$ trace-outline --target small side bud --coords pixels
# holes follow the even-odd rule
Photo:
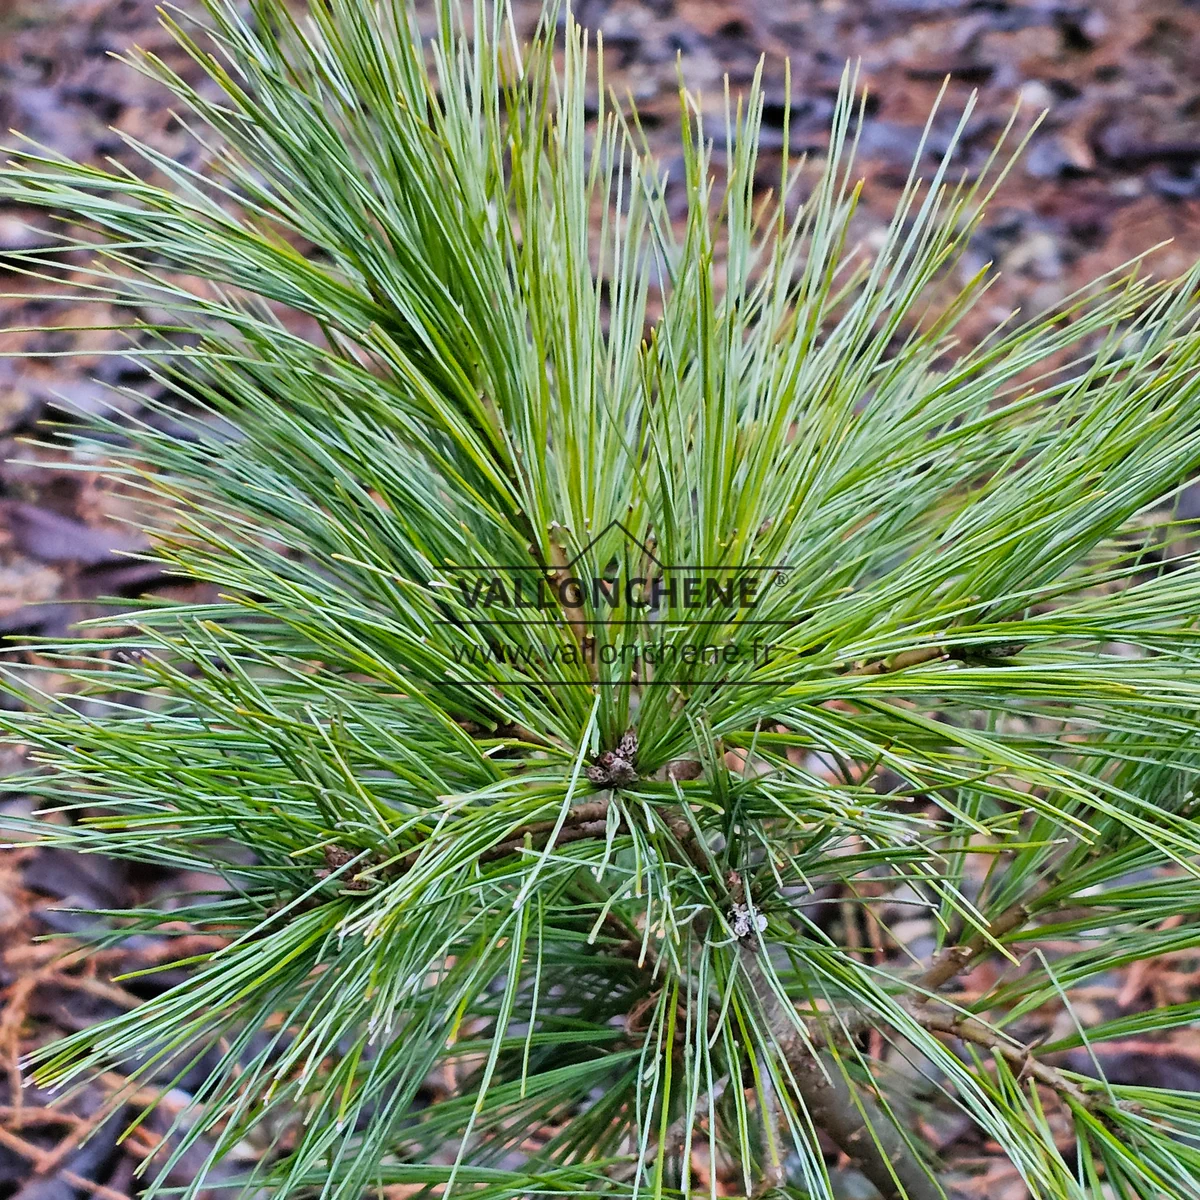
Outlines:
[[[601,753],[587,769],[587,776],[592,783],[600,787],[614,788],[631,786],[637,782],[640,777],[637,769],[637,754],[638,746],[636,732],[630,729],[622,737],[614,749]]]

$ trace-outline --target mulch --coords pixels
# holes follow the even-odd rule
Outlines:
[[[784,138],[785,58],[791,59],[790,149],[820,159],[844,62],[855,59],[869,94],[859,156],[867,185],[856,231],[867,245],[889,219],[933,103],[946,88],[922,165],[931,169],[971,94],[976,104],[962,141],[962,163],[976,168],[1021,99],[1020,132],[1042,108],[1049,111],[956,269],[967,275],[991,262],[999,277],[963,335],[971,337],[1018,307],[1041,309],[1154,245],[1154,271],[1176,274],[1200,257],[1200,5],[1184,0],[1108,0],[1096,4],[999,0],[577,0],[577,16],[603,34],[611,86],[634,99],[654,148],[679,178],[677,63],[720,132],[726,71],[735,90],[746,85],[765,54],[764,186],[770,186]],[[152,1078],[114,1115],[106,1102],[124,1083],[117,1069],[57,1105],[23,1079],[17,1062],[33,1047],[127,1009],[178,980],[174,970],[119,984],[113,977],[159,964],[180,951],[180,941],[140,937],[88,959],[75,951],[97,920],[76,910],[159,903],[207,881],[26,844],[0,852],[0,1200],[128,1200],[139,1193],[134,1164],[153,1149],[204,1074],[203,1062],[182,1079]],[[102,614],[97,597],[181,589],[178,583],[123,555],[141,544],[127,523],[137,502],[38,423],[84,421],[112,401],[111,386],[135,389],[151,383],[112,335],[78,328],[107,322],[102,308],[44,304],[32,283],[4,268],[3,252],[51,245],[54,226],[44,215],[0,207],[0,327],[12,330],[0,342],[0,600],[0,634],[60,636],[79,618]],[[154,86],[110,58],[135,42],[194,74],[158,23],[153,0],[0,0],[0,123],[74,158],[134,160],[123,134],[196,162],[197,153]],[[1101,978],[1081,1000],[1098,1015],[1200,997],[1197,961],[1145,963]],[[943,1155],[957,1195],[1017,1200],[1026,1194],[1008,1164],[960,1123],[924,1130]],[[1104,1062],[1112,1079],[1200,1090],[1200,1061],[1185,1030],[1172,1037],[1123,1042]],[[119,1143],[132,1107],[156,1095],[163,1102],[146,1127]],[[189,1184],[199,1166],[193,1157],[176,1166],[169,1183]],[[531,29],[538,7],[532,0],[516,0],[519,22]],[[131,415],[146,416],[133,394],[120,401]],[[21,756],[8,749],[0,770],[14,771]],[[844,1195],[854,1197],[861,1182],[843,1174]],[[0,800],[0,809],[23,811],[20,797]],[[230,1161],[218,1170],[226,1178],[245,1164]],[[50,444],[24,444],[33,433]]]

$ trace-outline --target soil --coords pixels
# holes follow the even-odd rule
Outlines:
[[[765,183],[783,139],[790,57],[790,149],[820,158],[845,61],[856,60],[868,94],[859,161],[867,184],[857,232],[868,241],[886,223],[940,93],[920,166],[930,171],[969,98],[975,103],[961,143],[965,168],[977,168],[1020,100],[1019,134],[1048,110],[957,269],[968,274],[991,262],[999,273],[968,337],[1016,308],[1041,309],[1152,246],[1154,272],[1174,275],[1200,256],[1200,4],[1192,0],[1104,0],[1095,4],[1006,0],[577,0],[577,16],[604,36],[610,84],[635,100],[655,150],[679,176],[677,65],[720,131],[726,71],[735,90],[745,87],[765,54]],[[98,919],[72,910],[159,902],[206,881],[23,844],[0,852],[0,1200],[125,1200],[139,1193],[133,1165],[152,1149],[205,1071],[203,1062],[180,1080],[151,1080],[166,1096],[149,1125],[119,1144],[124,1113],[105,1117],[105,1100],[122,1082],[114,1072],[57,1107],[22,1079],[17,1061],[31,1047],[120,1011],[178,980],[175,970],[123,986],[113,977],[202,949],[143,937],[86,960],[72,950]],[[51,244],[54,225],[41,215],[0,207],[0,328],[0,487],[0,634],[58,636],[75,620],[104,613],[96,598],[181,588],[123,553],[141,545],[125,520],[137,514],[135,500],[62,444],[29,445],[19,439],[47,435],[40,421],[75,422],[98,413],[113,385],[131,390],[119,403],[140,416],[136,390],[151,383],[112,335],[78,327],[106,323],[103,311],[35,301],[36,286],[8,269],[2,254]],[[153,0],[0,0],[0,123],[73,158],[133,162],[128,136],[194,161],[198,154],[155,87],[110,57],[135,43],[161,54],[191,78],[196,72],[160,27]],[[1164,960],[1105,975],[1080,1002],[1082,1018],[1200,998],[1197,962]],[[1016,1200],[1027,1194],[1006,1161],[951,1118],[923,1131],[943,1156],[954,1195]],[[1187,1030],[1168,1038],[1120,1043],[1104,1060],[1110,1079],[1200,1090],[1200,1057]],[[830,1153],[846,1198],[871,1192]],[[190,1184],[199,1162],[180,1162],[169,1182]],[[532,29],[538,5],[515,0],[521,25]],[[0,809],[23,811],[21,797],[7,797]],[[20,755],[9,749],[0,769],[13,770]],[[920,921],[909,922],[914,942],[927,933]],[[213,1183],[245,1164],[222,1165]],[[1042,1016],[1048,1033],[1062,1014]]]

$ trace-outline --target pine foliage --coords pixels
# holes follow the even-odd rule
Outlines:
[[[206,0],[204,19],[174,30],[220,91],[197,91],[145,53],[134,64],[169,86],[210,155],[198,172],[141,147],[147,177],[75,164],[25,144],[0,180],[0,196],[64,213],[90,230],[60,247],[93,255],[75,291],[121,306],[174,429],[115,418],[73,438],[157,506],[153,558],[212,589],[210,603],[141,602],[122,636],[41,648],[90,703],[21,691],[28,709],[2,718],[36,768],[8,785],[43,798],[45,842],[223,875],[230,890],[173,909],[124,912],[118,935],[189,927],[225,934],[225,948],[189,963],[190,982],[40,1054],[37,1078],[61,1085],[116,1067],[134,1088],[215,1054],[216,1068],[174,1127],[173,1157],[207,1138],[215,1162],[260,1129],[277,1140],[243,1181],[249,1194],[355,1197],[393,1183],[480,1197],[710,1194],[691,1172],[696,1150],[737,1167],[748,1195],[834,1196],[819,1135],[840,1146],[884,1196],[944,1196],[942,1170],[917,1133],[922,1111],[956,1106],[1010,1157],[1036,1197],[1200,1197],[1200,1095],[1117,1084],[1046,1062],[1061,1051],[1194,1023],[1197,1002],[1133,1014],[1032,1049],[1018,1039],[1022,1019],[1116,966],[1199,948],[1196,803],[1200,573],[1172,521],[1173,498],[1200,467],[1199,271],[1164,284],[1131,267],[1035,319],[1019,315],[975,345],[956,342],[990,275],[960,281],[959,260],[1013,151],[1007,136],[983,171],[962,175],[950,149],[929,178],[915,169],[882,244],[856,251],[855,85],[847,76],[819,181],[786,158],[773,201],[756,194],[762,90],[732,101],[715,149],[692,98],[680,94],[686,219],[672,221],[664,178],[632,117],[606,98],[601,64],[578,27],[549,10],[532,45],[519,45],[506,11],[439,0],[437,36],[423,42],[405,0],[319,0],[300,17],[282,0]],[[718,604],[707,624],[628,607],[618,625],[598,594],[559,599],[537,621],[506,592],[481,624],[463,571],[483,564],[553,583],[572,571],[654,579],[680,563],[765,581],[752,608]],[[900,895],[929,917],[939,945],[925,961],[870,959],[818,918],[821,897]],[[669,667],[603,653],[637,635],[677,648]],[[1005,966],[979,995],[956,990],[961,973],[983,954]],[[461,1094],[417,1105],[429,1073],[453,1067]],[[60,252],[28,252],[19,265],[60,289]]]

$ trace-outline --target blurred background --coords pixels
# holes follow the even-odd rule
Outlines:
[[[653,146],[675,179],[682,175],[678,146],[678,70],[721,132],[726,72],[734,89],[744,87],[765,55],[764,188],[777,180],[791,59],[789,149],[820,159],[844,63],[857,59],[868,96],[858,164],[867,184],[856,232],[868,248],[889,219],[935,101],[950,76],[920,166],[931,172],[972,93],[977,94],[959,158],[967,171],[981,165],[1019,100],[1018,136],[1047,112],[957,269],[965,276],[991,262],[997,274],[993,287],[962,330],[972,338],[1018,307],[1041,309],[1151,247],[1155,274],[1178,274],[1200,256],[1200,0],[1101,0],[1094,4],[1028,0],[577,0],[578,19],[604,34],[609,84],[635,101]],[[76,618],[98,615],[97,596],[179,593],[181,587],[123,553],[139,547],[134,503],[90,461],[23,442],[43,420],[79,421],[112,404],[112,385],[131,389],[117,401],[128,418],[142,418],[135,392],[154,386],[114,334],[84,327],[107,324],[103,308],[35,300],[41,285],[16,272],[8,255],[53,246],[56,226],[44,215],[0,207],[0,350],[0,635],[62,635]],[[133,1169],[205,1074],[202,1061],[165,1096],[158,1115],[122,1149],[116,1142],[123,1120],[100,1121],[104,1079],[56,1111],[21,1081],[17,1060],[30,1046],[112,1014],[179,980],[175,971],[120,985],[111,976],[207,948],[203,937],[166,944],[137,938],[86,962],[55,960],[72,942],[38,942],[43,935],[80,933],[93,919],[65,910],[169,901],[170,894],[213,882],[24,846],[0,852],[0,1200],[125,1200],[138,1194]],[[139,139],[199,167],[202,158],[156,87],[111,57],[135,44],[159,54],[192,81],[198,73],[161,27],[153,0],[0,0],[0,125],[75,159],[136,163],[124,137]],[[1125,1043],[1105,1068],[1112,1078],[1200,1090],[1200,1049],[1187,1029],[1165,1041]],[[1027,1194],[1009,1167],[965,1127],[926,1131],[955,1171],[955,1194],[1018,1200]],[[1145,1006],[1200,998],[1200,962],[1166,959],[1106,977],[1096,1003]],[[513,0],[522,28],[532,29],[541,7],[535,0]],[[190,1183],[199,1163],[184,1161],[173,1183]],[[872,1194],[846,1172],[845,1197]],[[0,770],[18,766],[19,750],[0,751]],[[1200,504],[1185,496],[1182,516],[1200,517]],[[20,798],[7,797],[0,810],[22,811]]]

